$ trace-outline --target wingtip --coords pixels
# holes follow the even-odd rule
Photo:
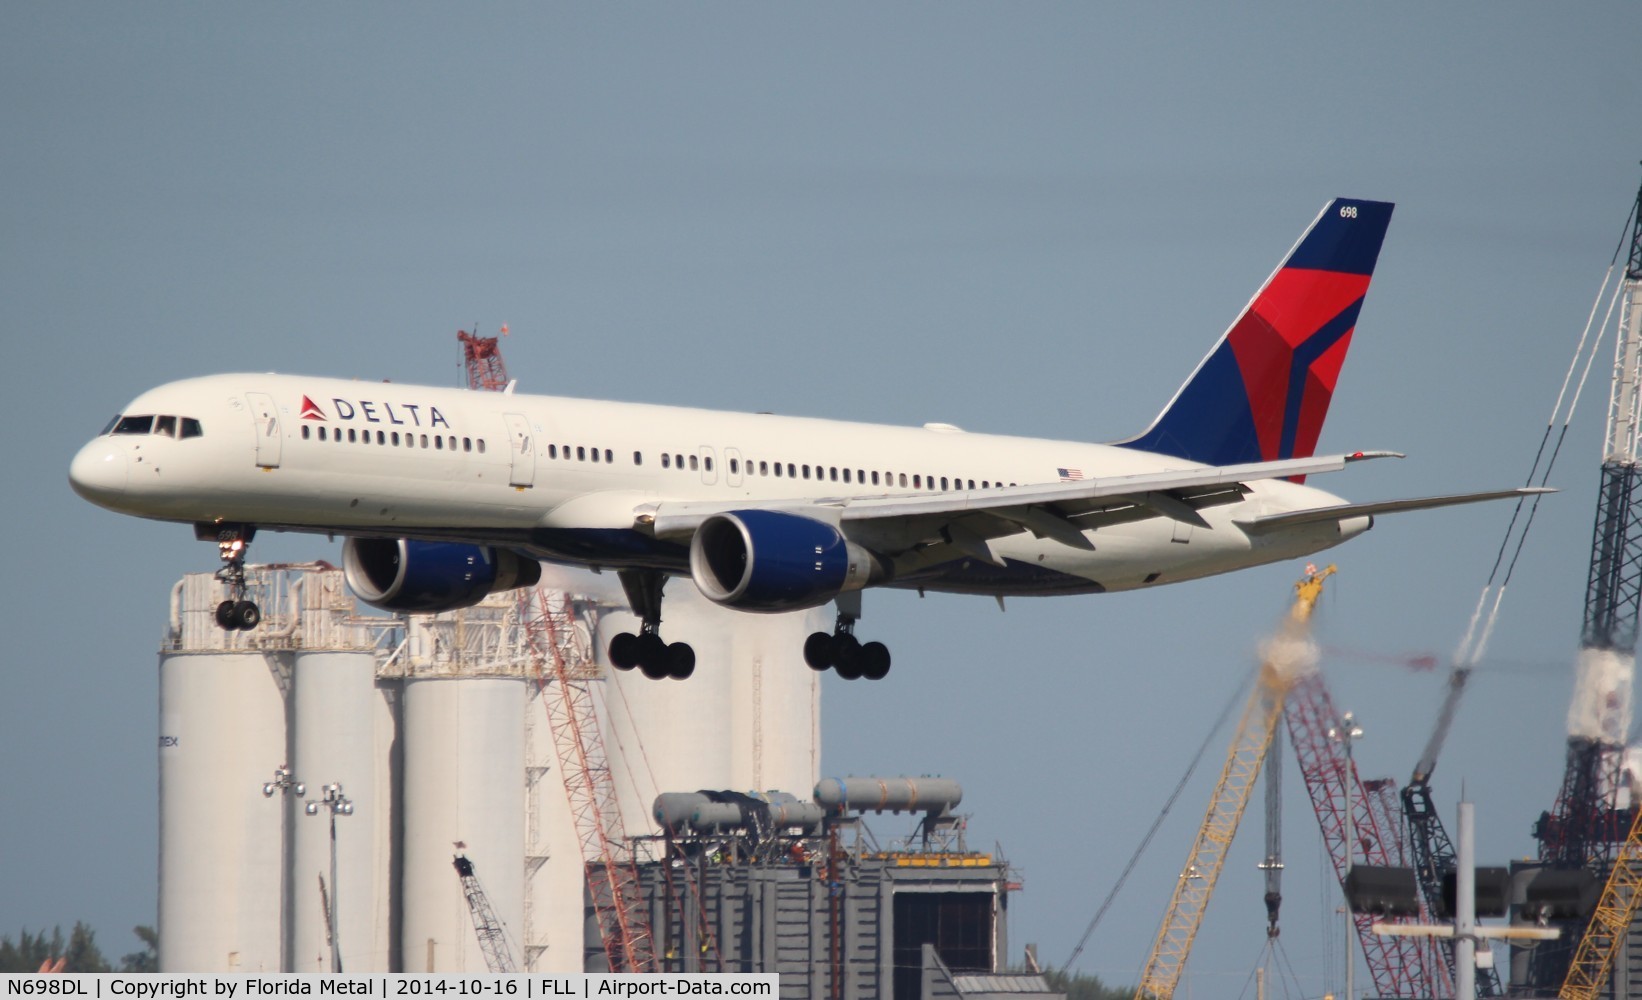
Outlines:
[[[1346,456],[1345,461],[1351,462],[1383,458],[1395,458],[1400,459],[1406,457],[1405,453],[1383,450],[1375,451],[1357,451]]]

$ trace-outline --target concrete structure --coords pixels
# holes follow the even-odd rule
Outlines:
[[[452,857],[459,850],[472,860],[521,970],[581,971],[586,940],[582,908],[584,869],[545,706],[557,691],[533,668],[514,593],[445,615],[400,620],[362,611],[331,566],[250,567],[251,596],[265,609],[263,625],[250,632],[224,632],[213,618],[226,590],[209,574],[190,575],[175,588],[170,629],[161,652],[161,790],[160,969],[169,972],[324,971],[331,966],[326,897],[333,895],[344,971],[486,972]],[[668,634],[697,644],[697,675],[681,683],[592,668],[595,705],[628,832],[650,833],[649,803],[658,787],[811,787],[819,758],[819,679],[801,660],[803,638],[832,624],[825,612],[753,617],[717,608],[676,583],[667,603]],[[614,575],[560,574],[550,582],[594,597],[579,604],[574,630],[583,653],[605,646],[597,637],[628,621]],[[336,885],[332,884],[329,814],[302,811],[330,783],[340,784],[353,813],[337,817]]]

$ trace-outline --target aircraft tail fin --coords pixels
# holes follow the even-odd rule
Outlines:
[[[1335,198],[1322,211],[1149,428],[1121,445],[1216,466],[1307,457],[1313,454],[1394,207],[1393,203]]]

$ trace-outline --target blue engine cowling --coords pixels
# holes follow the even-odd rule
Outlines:
[[[710,515],[696,530],[690,546],[691,575],[698,589],[713,602],[742,610],[773,613],[817,607],[830,601],[844,590],[860,589],[881,576],[879,565],[869,552],[844,538],[836,527],[811,518],[781,512],[751,509]]]
[[[508,550],[466,544],[374,538],[348,538],[343,546],[343,567],[347,583],[357,597],[375,607],[394,612],[434,613],[472,606],[490,593],[537,584],[541,575],[539,562]]]

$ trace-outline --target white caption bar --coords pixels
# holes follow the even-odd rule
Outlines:
[[[491,974],[466,976],[389,974],[331,975],[305,974],[233,975],[111,974],[1,975],[0,1000],[11,997],[86,997],[95,1000],[173,1000],[198,997],[225,1000],[287,996],[356,996],[401,1000],[406,997],[451,1000],[462,997],[537,1000],[662,997],[775,997],[779,991],[778,973],[656,974]]]

